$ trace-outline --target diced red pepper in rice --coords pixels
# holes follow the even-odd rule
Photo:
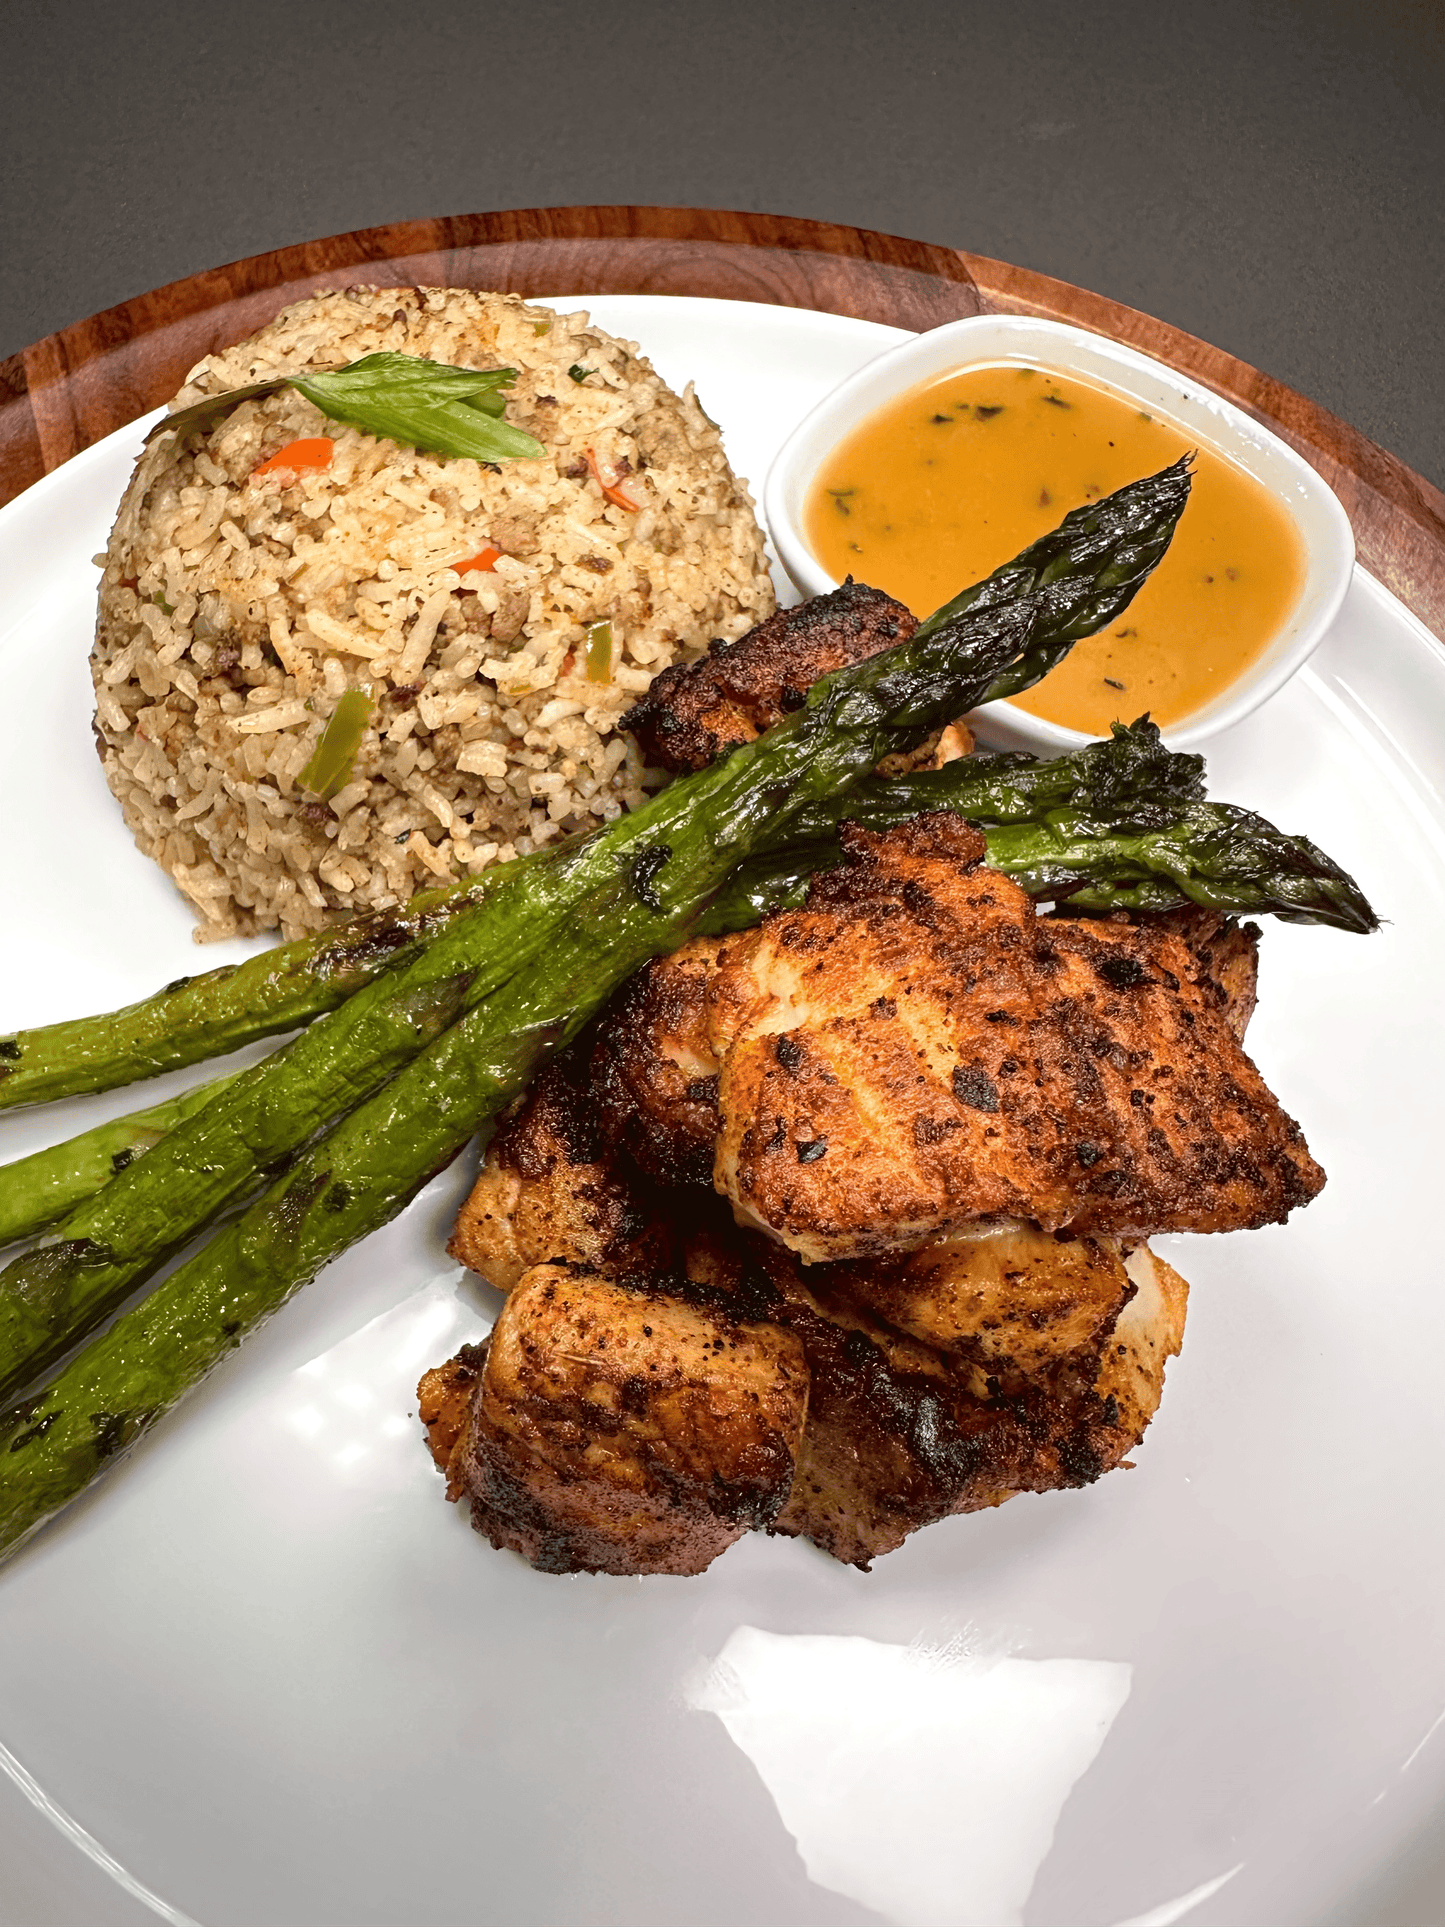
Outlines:
[[[595,451],[590,448],[586,451],[587,461],[593,475],[607,500],[624,509],[635,512],[642,508],[643,503],[630,495],[623,484],[622,474],[613,465],[600,463]]]
[[[331,464],[335,444],[328,438],[302,438],[288,443],[252,471],[252,480],[285,470],[295,473],[324,470]]]

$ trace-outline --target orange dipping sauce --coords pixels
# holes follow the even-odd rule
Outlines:
[[[1104,387],[1039,368],[1005,364],[971,368],[932,378],[876,411],[829,454],[812,484],[805,510],[805,536],[818,559],[837,579],[849,574],[887,591],[923,617],[1058,525],[1068,511],[1167,465],[1196,443],[1183,428]],[[1304,585],[1304,549],[1289,513],[1260,482],[1211,449],[1199,447],[1190,499],[1166,556],[1125,612],[1100,635],[1080,641],[1044,682],[1012,700],[1020,707],[1060,725],[1095,735],[1147,711],[1163,726],[1187,718],[1224,691],[1258,658],[1285,623]]]

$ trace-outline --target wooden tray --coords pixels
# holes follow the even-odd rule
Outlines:
[[[1445,642],[1445,495],[1394,457],[1304,396],[1177,328],[1069,284],[984,257],[868,231],[768,215],[672,208],[575,207],[477,214],[373,228],[266,253],[172,283],[75,324],[0,364],[0,505],[88,445],[168,399],[198,359],[262,326],[283,306],[314,290],[352,285],[444,285],[509,290],[536,297],[555,292],[680,294],[772,303],[835,312],[920,331],[977,312],[1025,313],[1059,318],[1138,347],[1240,405],[1283,435],[1333,486],[1351,517],[1361,562]]]

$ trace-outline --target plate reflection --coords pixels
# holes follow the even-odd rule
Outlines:
[[[687,1696],[694,1709],[714,1713],[759,1772],[814,1882],[876,1911],[900,1927],[1017,1927],[1066,1798],[1097,1755],[1129,1693],[1132,1668],[1116,1661],[984,1657],[833,1635],[776,1635],[745,1625],[733,1633],[709,1671]]]

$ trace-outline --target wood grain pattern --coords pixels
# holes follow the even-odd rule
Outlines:
[[[761,216],[672,209],[567,208],[467,216],[377,228],[275,251],[175,282],[69,327],[0,365],[0,501],[7,500],[60,462],[171,396],[198,359],[264,325],[280,308],[311,292],[357,284],[466,286],[541,295],[553,292],[690,294],[822,309],[919,329],[981,311],[981,299],[960,259],[949,250],[830,225]]]
[[[282,249],[186,278],[75,324],[0,364],[0,505],[80,450],[169,398],[198,359],[264,325],[283,306],[313,291],[356,284],[468,286],[543,296],[553,292],[687,294],[824,310],[921,330],[979,312],[1027,313],[1063,320],[1138,347],[1235,402],[1281,434],[1336,489],[1353,523],[1361,561],[1445,641],[1445,497],[1422,477],[1306,397],[1179,329],[1087,291],[986,257],[857,229],[768,215],[670,208],[578,207],[476,214],[374,228]]]

